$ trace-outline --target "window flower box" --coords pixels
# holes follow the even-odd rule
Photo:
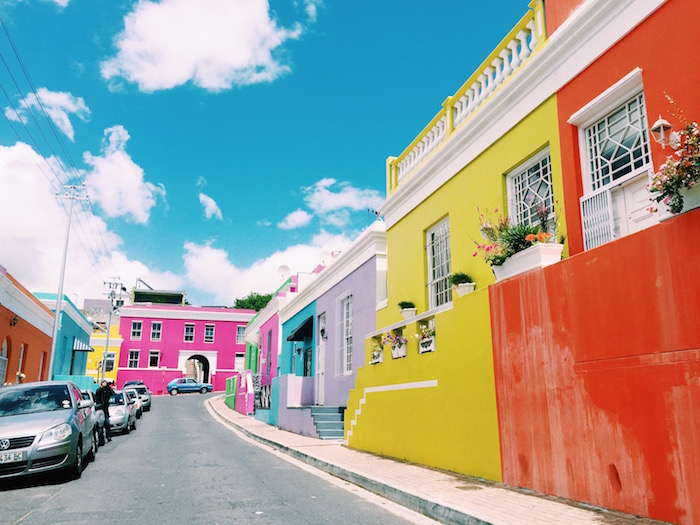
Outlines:
[[[418,344],[418,350],[419,354],[430,352],[435,352],[435,336],[426,338],[420,340]]]
[[[396,359],[399,358],[406,357],[407,353],[407,339],[400,333],[390,332],[383,337],[382,342],[383,344],[388,346],[391,348],[392,358]]]
[[[372,352],[371,355],[371,359],[370,364],[375,364],[382,363],[383,361],[383,353],[384,355],[383,347],[380,345],[374,347]]]
[[[563,244],[545,243],[536,243],[530,247],[509,257],[500,265],[493,265],[492,268],[496,278],[496,282],[515,276],[533,269],[545,267],[560,261],[562,252],[564,247]]]
[[[474,291],[475,289],[475,285],[474,281],[469,283],[461,283],[454,286],[457,294],[461,297],[465,295]]]
[[[391,346],[392,358],[396,359],[406,357],[407,355],[407,347],[406,343],[401,343],[399,344],[395,344]]]

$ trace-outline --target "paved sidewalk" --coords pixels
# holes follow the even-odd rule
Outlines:
[[[206,400],[208,404],[225,422],[252,439],[285,453],[301,461],[443,523],[471,525],[535,525],[555,524],[658,525],[662,522],[579,504],[567,500],[530,493],[494,483],[389,459],[349,448],[338,441],[325,441],[288,432],[236,412],[224,404],[223,395]]]

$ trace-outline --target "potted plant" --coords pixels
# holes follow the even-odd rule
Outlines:
[[[540,207],[537,212],[540,222],[533,224],[512,224],[509,217],[500,216],[494,221],[482,214],[480,216],[480,231],[485,242],[483,244],[477,243],[477,250],[472,255],[476,256],[481,252],[485,260],[492,268],[497,282],[532,269],[544,267],[560,261],[563,248],[564,235],[559,243],[554,243],[554,235],[550,232],[549,217],[549,211],[544,207]]]
[[[383,362],[383,345],[378,342],[374,342],[372,351],[370,364],[375,364]]]
[[[450,284],[454,287],[457,293],[460,297],[475,290],[475,283],[471,277],[467,274],[462,272],[455,272],[454,274],[450,275],[449,280]]]
[[[382,341],[384,345],[391,346],[392,358],[397,359],[397,358],[406,357],[407,352],[406,344],[408,340],[399,333],[391,332],[385,335]]]
[[[435,337],[436,331],[428,325],[420,325],[420,332],[414,335],[418,342],[418,349],[419,353],[422,353],[435,351]]]
[[[400,307],[402,315],[403,315],[404,319],[409,319],[415,316],[417,311],[413,302],[409,301],[400,301],[398,305]]]

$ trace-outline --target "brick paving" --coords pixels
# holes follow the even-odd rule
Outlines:
[[[564,524],[568,525],[589,524],[620,525],[661,525],[666,523],[594,507],[559,498],[542,495],[496,483],[398,461],[349,448],[339,441],[326,441],[291,433],[238,413],[228,407],[221,396],[206,400],[209,405],[225,422],[250,438],[287,454],[299,460],[443,523],[453,524],[528,525]]]

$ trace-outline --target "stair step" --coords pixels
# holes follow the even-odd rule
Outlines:
[[[342,414],[316,414],[318,415],[313,415],[315,421],[343,421],[343,417]]]

